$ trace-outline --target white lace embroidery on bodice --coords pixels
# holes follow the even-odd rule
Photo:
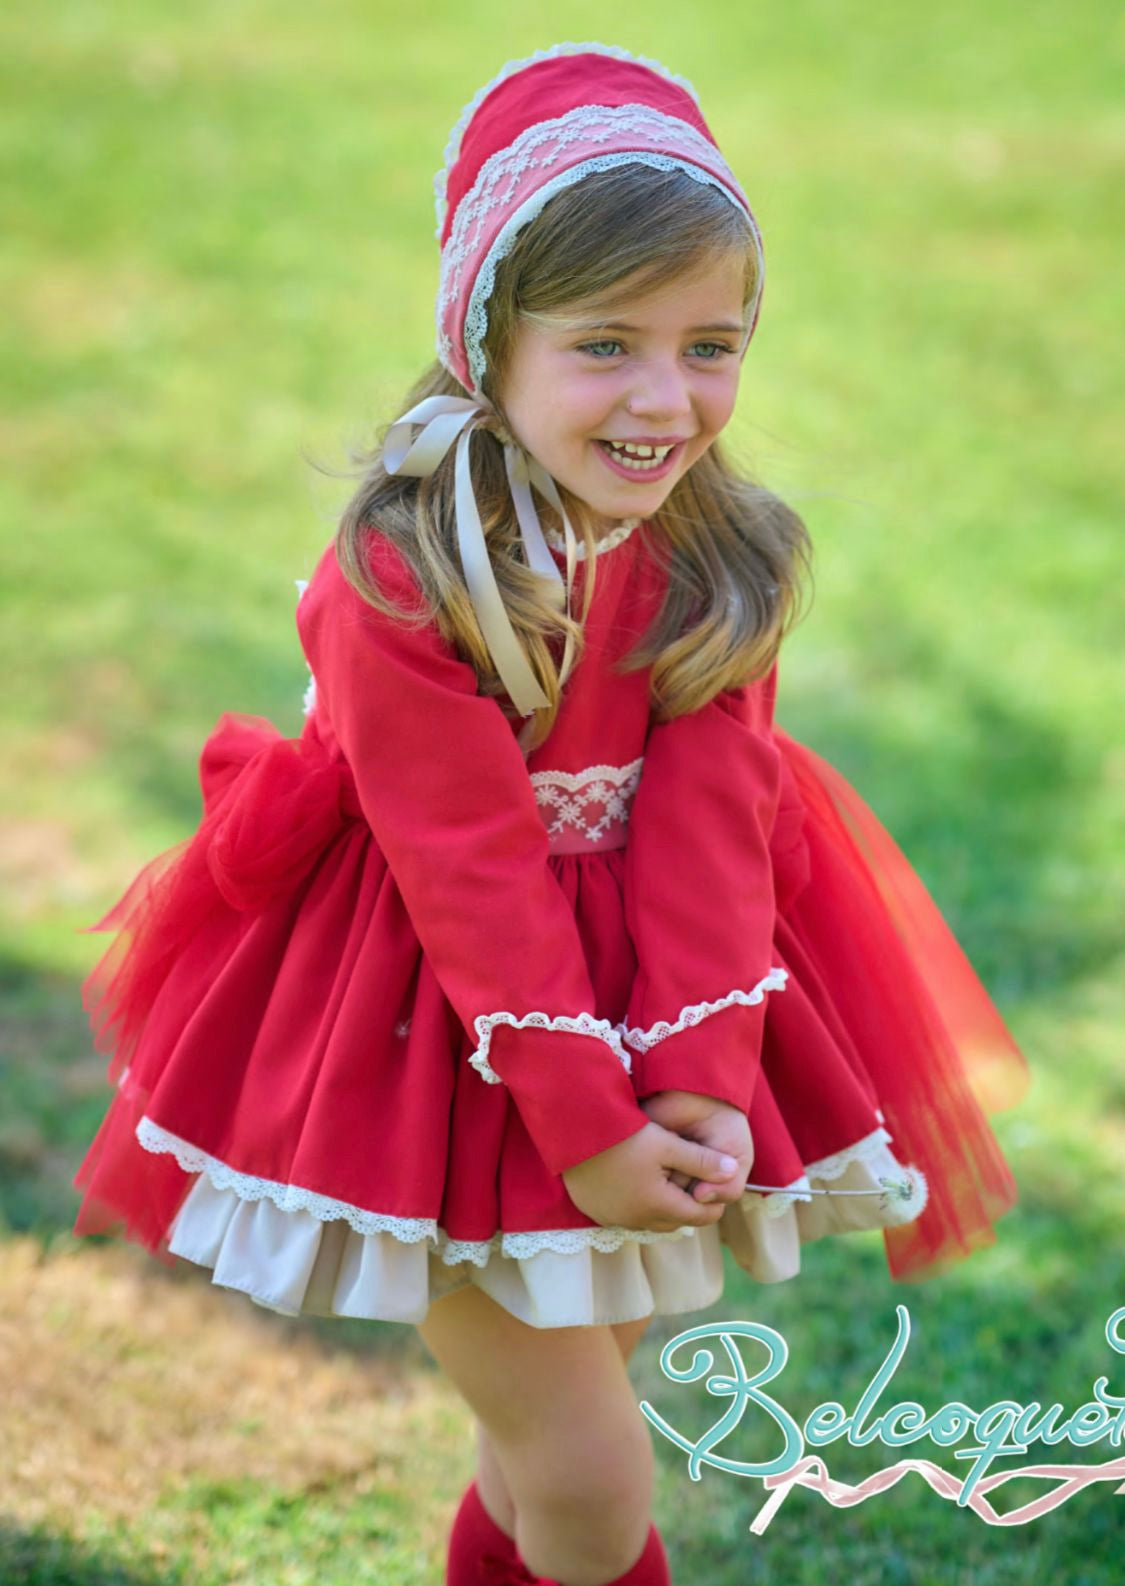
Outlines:
[[[553,852],[577,852],[624,846],[631,804],[640,780],[643,761],[642,756],[624,766],[596,765],[574,773],[544,769],[532,773],[530,778]]]

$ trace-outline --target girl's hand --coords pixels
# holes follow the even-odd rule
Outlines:
[[[658,1093],[641,1101],[640,1106],[656,1123],[689,1139],[709,1146],[737,1159],[740,1170],[718,1185],[699,1182],[698,1177],[689,1179],[679,1173],[673,1174],[673,1182],[698,1201],[735,1202],[742,1194],[753,1163],[754,1149],[746,1115],[740,1109],[711,1097],[686,1091],[669,1090]]]
[[[562,1177],[571,1200],[587,1216],[602,1225],[669,1233],[684,1225],[703,1227],[718,1221],[724,1209],[722,1202],[706,1206],[673,1181],[673,1176],[685,1182],[725,1185],[740,1174],[743,1182],[748,1171],[740,1163],[732,1176],[720,1168],[723,1151],[685,1138],[652,1121],[630,1137],[564,1171]]]

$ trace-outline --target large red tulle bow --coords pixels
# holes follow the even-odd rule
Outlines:
[[[225,900],[238,910],[261,907],[275,892],[293,888],[344,821],[361,816],[354,778],[345,760],[332,758],[317,737],[286,738],[267,719],[226,713],[204,747],[199,764],[205,810],[216,814],[206,851],[208,870]]]
[[[195,835],[147,863],[111,910],[85,932],[116,931],[116,939],[88,975],[81,991],[97,1050],[114,1053],[109,1076],[113,1081],[130,1059],[148,1013],[179,952],[223,907],[241,911],[264,906],[275,894],[295,887],[337,831],[362,815],[352,772],[344,760],[332,757],[318,737],[287,738],[266,718],[226,711],[206,741],[199,762],[204,814]]]

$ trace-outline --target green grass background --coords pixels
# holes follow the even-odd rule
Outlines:
[[[746,464],[806,516],[817,551],[816,599],[783,654],[779,721],[845,771],[915,862],[1026,1051],[1035,1079],[1026,1105],[995,1123],[1022,1190],[996,1246],[929,1286],[891,1285],[877,1234],[807,1248],[797,1282],[762,1289],[729,1264],[727,1294],[710,1315],[765,1320],[789,1341],[785,1403],[798,1417],[826,1397],[854,1401],[893,1341],[896,1302],[909,1305],[915,1337],[893,1387],[901,1399],[1083,1403],[1100,1374],[1125,1393],[1125,1364],[1105,1346],[1104,1318],[1125,1300],[1122,856],[1125,773],[1121,519],[1125,21],[1109,0],[949,0],[937,8],[852,0],[553,7],[548,21],[515,4],[198,3],[60,1],[45,12],[11,7],[0,20],[0,150],[5,198],[0,250],[4,713],[0,1228],[65,1244],[75,1202],[68,1183],[106,1101],[65,1084],[89,1051],[77,987],[105,941],[81,935],[148,857],[185,837],[198,817],[197,750],[223,709],[261,713],[296,734],[306,674],[292,622],[295,590],[330,537],[344,486],[308,468],[307,454],[338,465],[400,398],[432,351],[437,261],[431,181],[459,107],[505,62],[561,39],[597,38],[663,60],[697,84],[711,127],[749,194],[765,236],[768,281],[733,433]],[[755,1580],[933,1583],[1057,1579],[1079,1586],[1120,1580],[1125,1502],[1103,1483],[1022,1529],[993,1528],[937,1499],[917,1478],[853,1510],[794,1493],[761,1540],[748,1533],[762,1489],[712,1469],[691,1483],[683,1456],[659,1437],[657,1510],[678,1581],[724,1586]],[[328,1495],[250,1487],[169,1492],[166,1511],[103,1535],[93,1511],[49,1539],[13,1522],[0,1536],[2,1578],[32,1582],[185,1581],[437,1581],[416,1558],[409,1506],[374,1532]],[[664,1379],[657,1356],[674,1323],[651,1328],[633,1364],[640,1396],[702,1428],[715,1406]],[[178,1560],[174,1516],[188,1506],[211,1542]],[[890,1460],[833,1446],[832,1474],[854,1478]],[[396,1330],[374,1327],[353,1346],[395,1348]],[[758,1458],[768,1442],[747,1432],[732,1457]],[[1122,1451],[1058,1450],[1088,1464]]]

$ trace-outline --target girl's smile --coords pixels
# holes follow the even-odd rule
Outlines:
[[[602,440],[598,443],[609,467],[625,476],[642,477],[649,480],[665,476],[674,467],[678,450],[687,442],[623,442]]]
[[[629,296],[626,286],[614,292],[613,305],[586,302],[569,311],[522,317],[499,398],[514,437],[561,484],[607,521],[655,514],[677,482],[718,436],[733,414],[746,340],[744,302],[745,262],[741,254],[718,254],[698,271],[643,294]],[[608,322],[620,310],[622,322]]]

